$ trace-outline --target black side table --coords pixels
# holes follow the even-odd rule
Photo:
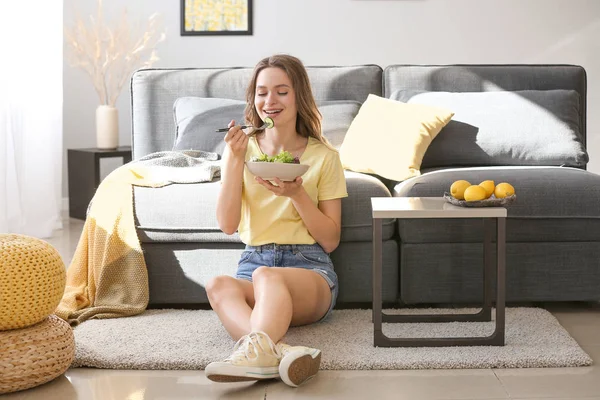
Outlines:
[[[115,149],[100,149],[96,148],[74,149],[68,149],[68,168],[69,200],[69,217],[85,220],[88,206],[96,191],[100,183],[100,158],[107,158],[122,157],[124,165],[132,160],[132,152],[130,146],[122,146]]]

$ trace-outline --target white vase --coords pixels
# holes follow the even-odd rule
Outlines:
[[[118,111],[116,107],[108,105],[99,105],[96,111],[96,135],[97,147],[100,149],[114,149],[118,147],[119,140],[118,117]]]

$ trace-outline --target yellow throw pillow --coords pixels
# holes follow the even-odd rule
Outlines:
[[[444,126],[449,123],[454,113],[446,109],[418,104],[411,104],[385,98],[370,94],[351,124],[340,148],[340,157],[344,168],[357,172],[372,173],[396,181],[400,181],[420,175],[420,168],[423,157],[428,147]]]

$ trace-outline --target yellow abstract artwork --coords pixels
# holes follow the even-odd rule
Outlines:
[[[243,34],[247,35],[252,34],[251,29],[251,0],[182,0],[182,35],[222,34]]]

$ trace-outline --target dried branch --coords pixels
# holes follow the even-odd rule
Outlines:
[[[146,28],[141,35],[136,35],[137,29],[132,29],[127,18],[127,11],[124,9],[117,26],[111,27],[105,23],[102,5],[102,0],[98,0],[97,16],[90,15],[87,27],[82,18],[76,12],[75,25],[64,29],[64,34],[68,49],[67,56],[71,66],[83,69],[90,77],[101,103],[114,106],[122,89],[134,71],[143,67],[149,67],[158,60],[155,48],[159,43],[165,40],[166,34],[162,31],[162,17],[156,13],[150,16]]]

